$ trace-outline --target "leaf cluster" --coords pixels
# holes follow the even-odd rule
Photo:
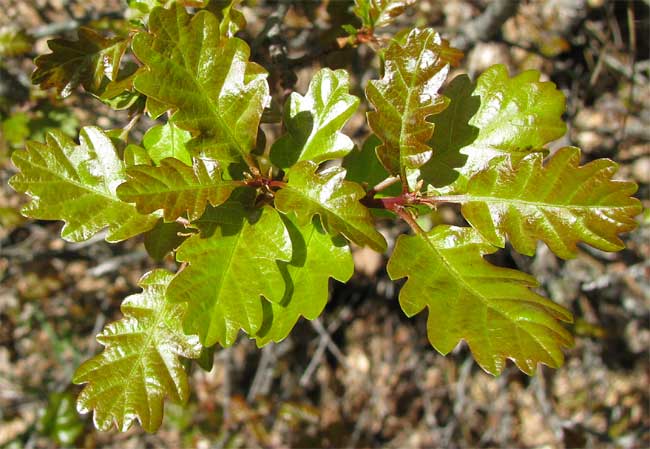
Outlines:
[[[267,70],[251,61],[249,44],[234,35],[246,22],[233,1],[190,2],[198,11],[190,15],[182,2],[133,1],[130,6],[142,12],[129,35],[108,39],[89,29],[80,29],[78,41],[51,40],[51,53],[37,58],[33,81],[67,96],[77,85],[116,109],[129,108],[134,119],[143,114],[167,120],[149,129],[140,143],[129,142],[129,129],[105,132],[94,126],[82,128],[78,144],[58,130],[48,134],[45,143],[30,143],[12,156],[19,171],[9,183],[32,198],[22,212],[33,218],[66,221],[61,235],[68,241],[82,241],[107,228],[107,240],[114,242],[145,233],[145,246],[157,260],[171,254],[181,267],[176,274],[157,269],[141,279],[142,292],[124,299],[122,320],[108,325],[97,338],[106,348],[79,368],[73,381],[85,385],[77,404],[81,412],[93,410],[96,427],[127,429],[136,418],[148,432],[160,426],[165,396],[182,403],[189,395],[183,359],[196,359],[213,345],[231,346],[242,330],[260,346],[285,339],[299,318],[316,319],[327,303],[329,278],[347,282],[354,270],[349,244],[385,251],[388,243],[377,229],[372,209],[410,224],[414,234],[399,236],[387,267],[391,279],[407,278],[398,299],[408,317],[427,309],[430,344],[444,355],[465,339],[479,365],[489,373],[500,374],[508,358],[530,375],[539,363],[558,368],[573,338],[561,323],[573,320],[569,311],[536,293],[537,281],[525,273],[493,265],[483,258],[510,243],[518,251],[531,256],[540,240],[562,258],[574,257],[579,241],[610,252],[624,247],[618,235],[633,229],[640,207],[633,183],[613,179],[616,163],[599,159],[581,167],[578,148],[561,148],[544,163],[548,144],[564,134],[564,97],[551,82],[541,82],[539,72],[530,71],[511,77],[503,65],[490,68],[475,81],[459,75],[443,89],[450,69],[463,55],[431,29],[415,29],[383,50],[383,76],[368,83],[365,94],[373,109],[366,116],[372,133],[360,151],[342,129],[361,103],[350,91],[350,75],[344,70],[319,69],[304,95],[293,92],[284,103],[282,136],[264,149],[260,121],[271,100]],[[386,25],[404,9],[406,1],[357,0],[354,11],[369,29]],[[440,226],[422,230],[416,218],[444,203],[458,203],[469,227]]]

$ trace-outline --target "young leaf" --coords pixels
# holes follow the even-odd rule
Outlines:
[[[492,253],[497,249],[485,242],[475,230],[444,225],[436,227],[427,233],[413,236],[400,236],[387,267],[391,280],[409,277],[399,295],[400,304],[407,316],[414,316],[427,306],[429,310],[427,327],[430,343],[443,355],[449,353],[461,339],[466,340],[478,364],[489,373],[496,375],[503,370],[506,358],[511,358],[524,373],[532,375],[540,362],[551,367],[559,367],[563,361],[562,347],[572,346],[572,336],[557,320],[569,322],[573,320],[568,310],[531,291],[538,285],[534,278],[521,272],[492,265],[483,259],[483,255]]]
[[[267,74],[259,65],[248,62],[250,51],[246,43],[238,38],[232,38],[220,44],[219,24],[213,13],[203,10],[191,17],[181,5],[176,4],[170,9],[155,8],[151,14],[149,21],[150,33],[139,32],[134,38],[133,47],[135,54],[149,69],[136,77],[134,83],[137,90],[174,111],[173,120],[178,127],[200,135],[190,141],[188,146],[195,155],[216,159],[224,164],[250,159],[249,153],[255,146],[257,130],[264,107],[269,97],[269,88],[266,79]]]
[[[480,97],[480,107],[468,124],[479,129],[475,140],[459,151],[469,158],[460,170],[461,175],[459,190],[464,190],[462,185],[472,175],[486,167],[491,158],[509,154],[515,161],[533,152],[546,152],[544,145],[563,136],[567,127],[561,118],[565,105],[565,98],[552,82],[539,82],[540,73],[532,70],[521,73],[513,78],[509,77],[506,67],[502,65],[495,65],[486,70],[478,79],[473,95]],[[424,181],[433,183],[431,179],[423,177]]]
[[[63,97],[68,96],[80,83],[89,93],[98,91],[105,75],[111,80],[116,80],[122,57],[129,43],[128,39],[116,38],[105,38],[90,28],[80,27],[78,31],[78,40],[55,39],[48,41],[48,45],[52,52],[48,54],[39,56],[35,60],[36,69],[32,75],[32,82],[44,89],[55,87],[58,93]]]
[[[122,304],[123,319],[110,324],[98,335],[97,340],[106,347],[103,352],[81,365],[75,373],[73,383],[86,384],[78,399],[77,407],[80,413],[86,413],[94,409],[94,425],[101,430],[108,430],[115,422],[119,431],[126,431],[137,417],[145,431],[153,432],[160,426],[163,414],[163,400],[167,396],[176,402],[185,402],[189,395],[187,377],[180,358],[197,358],[202,350],[196,336],[185,335],[181,328],[184,306],[171,303],[165,299],[165,292],[173,275],[163,270],[154,270],[139,280],[144,292],[127,297]]]
[[[393,42],[386,51],[384,77],[380,80],[371,81],[366,88],[367,97],[376,110],[367,113],[369,126],[384,143],[377,148],[377,154],[382,163],[391,174],[405,174],[406,169],[419,167],[431,157],[432,151],[427,142],[433,133],[434,125],[426,120],[429,116],[442,112],[447,106],[448,100],[438,92],[447,75],[450,64],[457,64],[463,53],[451,47],[431,29],[414,29],[408,36],[404,47],[400,46],[397,42]]]
[[[358,108],[359,98],[349,94],[349,74],[344,70],[322,69],[314,75],[305,97],[294,92],[285,103],[284,124],[288,132],[275,142],[271,149],[271,161],[282,168],[287,168],[299,161],[310,160],[317,163],[342,157],[351,151],[354,145],[350,138],[339,131]]]
[[[112,242],[120,241],[151,229],[157,221],[157,216],[140,214],[133,205],[121,201],[116,194],[117,186],[125,181],[124,164],[119,158],[111,140],[98,127],[84,127],[80,134],[80,146],[57,129],[47,134],[45,143],[28,142],[25,150],[13,152],[12,161],[21,172],[10,179],[10,184],[16,191],[29,193],[33,200],[22,209],[23,214],[37,219],[54,220],[64,220],[66,224],[62,231],[62,238],[71,241],[86,240],[103,228],[108,227],[107,241]]]
[[[173,302],[189,302],[184,325],[186,333],[198,333],[204,347],[218,343],[223,346],[229,346],[233,344],[241,328],[250,335],[255,335],[262,325],[263,313],[263,297],[272,302],[280,302],[284,294],[285,281],[276,261],[291,261],[291,240],[286,228],[277,211],[268,206],[264,207],[257,221],[249,221],[247,211],[237,197],[220,207],[208,210],[198,225],[206,235],[195,235],[186,240],[177,251],[177,261],[189,263],[173,280],[167,293]]]
[[[216,16],[220,23],[219,27],[222,40],[225,40],[234,37],[237,32],[246,28],[247,23],[244,14],[236,8],[242,0],[209,0],[206,9],[213,12]]]
[[[292,221],[291,215],[286,215],[284,221],[291,238],[293,253],[290,263],[281,263],[288,284],[283,299],[276,303],[266,303],[264,322],[260,330],[255,336],[258,346],[262,346],[271,341],[279,342],[287,336],[301,316],[311,320],[319,316],[327,303],[329,278],[334,278],[344,283],[353,275],[354,265],[348,245],[343,241],[336,241],[323,230],[318,222],[313,219],[300,227]]]
[[[192,159],[190,154],[186,147],[186,143],[191,139],[191,134],[187,131],[179,128],[172,122],[168,122],[163,125],[157,125],[149,129],[145,134],[142,142],[153,162],[158,165],[164,158],[174,158],[179,160],[186,165],[192,165]]]
[[[459,177],[459,169],[466,164],[467,156],[461,153],[461,149],[471,144],[476,139],[479,129],[469,123],[481,104],[479,96],[474,93],[475,86],[466,75],[461,75],[454,78],[444,91],[444,95],[450,100],[449,106],[439,114],[434,115],[430,118],[436,129],[428,143],[433,150],[434,156],[419,168],[421,178],[425,180],[430,184],[438,188],[446,186],[454,182]]]
[[[187,212],[189,220],[195,220],[201,217],[208,202],[214,206],[218,206],[227,200],[233,190],[242,184],[240,182],[223,180],[219,169],[200,159],[195,159],[193,167],[188,166],[176,158],[167,158],[162,160],[160,166],[137,165],[128,168],[126,172],[128,178],[127,182],[118,187],[117,192],[120,199],[129,203],[136,203],[137,208],[140,213],[147,214],[162,208],[165,220],[172,221]]]
[[[394,21],[397,17],[403,13],[410,0],[355,0],[355,6],[352,11],[361,19],[363,26],[373,29],[387,26]]]
[[[144,234],[144,245],[147,252],[155,261],[162,261],[171,252],[177,249],[187,237],[188,231],[183,225],[177,222],[171,222],[167,223],[160,219],[154,228]]]
[[[506,236],[518,252],[528,255],[534,254],[537,240],[542,240],[559,256],[566,259],[576,256],[576,245],[580,240],[604,251],[619,251],[625,246],[616,234],[629,231],[636,227],[635,216],[641,212],[641,205],[638,199],[629,197],[638,189],[635,183],[611,180],[618,166],[609,159],[598,159],[580,167],[580,151],[573,147],[564,147],[554,154],[543,168],[543,154],[534,153],[517,162],[512,162],[507,156],[493,160],[488,167],[470,179],[467,192],[463,199],[462,213],[471,225],[490,243],[503,247]]]
[[[309,222],[315,214],[320,215],[324,227],[332,234],[341,234],[350,240],[360,245],[366,245],[380,252],[386,251],[386,243],[382,235],[375,229],[372,217],[368,209],[359,202],[366,195],[360,185],[344,180],[346,171],[339,167],[331,167],[319,173],[315,173],[319,165],[310,161],[302,161],[291,168],[287,186],[276,193],[275,200],[275,205],[277,209],[285,213],[295,212],[297,216],[297,222],[301,226]]]

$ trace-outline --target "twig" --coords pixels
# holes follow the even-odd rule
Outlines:
[[[452,40],[452,45],[464,51],[470,49],[477,41],[488,41],[498,34],[503,24],[512,16],[516,13],[520,2],[519,0],[493,0],[481,15],[463,25],[458,31],[458,35]]]
[[[248,392],[246,400],[250,403],[254,400],[259,393],[261,389],[268,372],[269,365],[275,360],[274,349],[274,344],[269,344],[263,347],[261,356],[252,382]]]

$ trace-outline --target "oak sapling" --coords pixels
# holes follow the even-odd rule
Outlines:
[[[136,418],[147,431],[154,432],[162,422],[164,397],[183,403],[188,397],[188,380],[181,358],[197,359],[204,348],[233,345],[242,330],[260,346],[284,340],[300,317],[316,319],[327,304],[329,277],[345,283],[354,273],[349,243],[385,252],[388,244],[377,228],[371,208],[410,224],[412,234],[399,236],[386,268],[391,279],[407,278],[398,299],[408,317],[428,309],[428,336],[433,347],[444,355],[465,339],[480,367],[497,376],[509,359],[531,376],[539,363],[558,368],[573,338],[561,323],[573,321],[570,311],[533,291],[538,282],[529,274],[491,264],[482,257],[510,243],[517,252],[532,256],[540,240],[561,258],[575,257],[579,241],[608,252],[625,247],[618,234],[632,230],[641,208],[632,182],[612,180],[617,164],[605,158],[580,166],[580,149],[566,146],[547,158],[547,145],[565,134],[563,94],[550,82],[543,82],[535,70],[511,76],[503,65],[490,67],[474,81],[460,75],[443,88],[450,68],[458,64],[463,54],[430,28],[416,28],[378,49],[383,59],[383,75],[367,84],[368,124],[373,133],[359,151],[341,130],[361,103],[350,91],[350,75],[344,70],[317,70],[305,94],[291,93],[284,106],[283,133],[262,156],[256,149],[261,118],[271,98],[266,69],[251,61],[249,45],[234,34],[246,23],[231,1],[189,13],[180,1],[167,8],[154,7],[146,21],[126,36],[108,39],[89,29],[80,29],[77,42],[59,39],[50,42],[51,53],[37,58],[33,81],[67,96],[79,85],[99,100],[117,109],[129,109],[132,116],[168,117],[166,123],[153,126],[140,142],[129,141],[131,122],[122,133],[108,133],[94,126],[82,128],[78,144],[55,129],[43,143],[30,142],[11,157],[18,171],[9,183],[32,198],[22,212],[32,218],[64,221],[63,239],[82,242],[104,228],[111,243],[145,233],[155,259],[170,253],[182,268],[175,273],[155,269],[140,280],[144,292],[127,297],[122,304],[123,319],[107,326],[97,337],[105,350],[80,366],[72,381],[85,385],[78,399],[78,411],[93,411],[97,428],[127,430]],[[407,2],[357,0],[355,8],[366,34],[393,21]],[[416,218],[444,203],[458,203],[469,227],[442,225],[422,230]],[[142,64],[135,70],[122,62],[126,55]],[[343,158],[342,166],[322,163]]]

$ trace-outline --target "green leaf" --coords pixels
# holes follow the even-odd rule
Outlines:
[[[158,165],[164,158],[174,158],[179,160],[188,165],[192,165],[192,158],[186,147],[186,143],[191,139],[191,135],[188,131],[178,128],[173,122],[169,122],[163,125],[156,125],[149,129],[145,134],[142,142],[152,160]]]
[[[435,126],[435,130],[429,143],[434,153],[430,160],[419,168],[421,178],[430,184],[437,188],[446,186],[454,182],[459,177],[459,169],[467,163],[467,156],[461,153],[461,149],[471,144],[477,138],[479,129],[469,123],[478,110],[481,104],[480,97],[474,94],[475,85],[471,81],[467,75],[461,75],[454,78],[444,91],[444,95],[451,101],[447,109],[431,117],[431,121]]]
[[[414,316],[427,306],[429,312],[427,325],[429,341],[436,350],[445,356],[463,339],[467,342],[477,363],[485,370],[495,376],[505,368],[505,359],[510,358],[525,373],[532,375],[538,363],[558,368],[563,362],[562,348],[572,346],[572,336],[557,320],[572,322],[570,311],[531,291],[538,285],[534,277],[518,271],[491,265],[481,256],[492,253],[497,249],[485,242],[475,230],[443,225],[416,236],[400,236],[387,267],[391,280],[409,277],[399,295],[400,304],[407,316]]]
[[[214,206],[218,206],[227,200],[233,190],[243,184],[236,181],[224,181],[218,168],[209,162],[197,158],[194,162],[193,168],[176,159],[168,158],[163,159],[159,167],[144,165],[131,166],[126,170],[128,180],[117,188],[117,193],[120,199],[129,203],[135,203],[138,211],[143,214],[148,214],[160,209],[164,210],[164,217],[166,221],[172,221],[186,213],[191,221],[201,218],[208,202]]]
[[[275,205],[277,209],[285,213],[296,212],[297,220],[299,227],[309,222],[315,214],[319,215],[325,228],[332,234],[341,234],[350,240],[362,246],[366,245],[380,252],[386,251],[386,242],[382,235],[375,229],[373,220],[368,209],[359,202],[365,195],[364,190],[358,184],[344,180],[346,172],[340,167],[331,167],[321,172],[316,172],[318,165],[310,161],[301,161],[290,170],[288,183],[286,187],[278,191],[275,196]]]
[[[284,295],[285,281],[276,261],[290,261],[292,252],[289,234],[277,211],[268,206],[263,208],[259,217],[248,217],[249,213],[239,201],[239,195],[234,195],[234,199],[220,207],[208,210],[199,224],[203,234],[193,236],[186,240],[177,251],[177,260],[189,264],[171,283],[168,293],[170,299],[175,302],[189,302],[184,328],[187,333],[198,333],[204,347],[218,343],[223,346],[233,345],[240,328],[251,336],[256,334],[262,325],[263,313],[263,297],[272,302],[280,302]]]
[[[215,159],[224,164],[250,159],[250,151],[255,148],[257,132],[263,110],[269,98],[269,88],[266,80],[267,74],[259,65],[248,62],[250,50],[245,42],[237,38],[232,38],[220,44],[219,23],[212,13],[202,10],[192,17],[186,13],[183,7],[177,4],[169,10],[158,8],[154,9],[149,18],[150,33],[139,32],[134,38],[133,47],[135,54],[149,69],[137,76],[134,83],[137,90],[174,111],[173,120],[178,127],[199,135],[187,143],[193,155]]]
[[[180,358],[197,358],[202,350],[196,336],[185,335],[181,328],[184,306],[171,303],[165,299],[165,292],[173,275],[163,270],[154,270],[139,280],[144,292],[126,297],[121,307],[124,318],[107,326],[96,338],[105,347],[104,351],[80,366],[75,373],[73,382],[77,384],[87,384],[79,395],[77,406],[79,412],[84,413],[94,410],[94,425],[101,430],[108,430],[115,423],[119,431],[126,431],[137,417],[145,431],[153,432],[160,426],[163,415],[163,401],[166,396],[176,402],[186,402],[189,395],[187,377]]]
[[[304,97],[294,92],[285,103],[284,123],[287,133],[275,142],[271,149],[271,161],[282,168],[287,168],[299,161],[310,160],[317,163],[346,156],[353,148],[354,144],[349,137],[339,131],[358,108],[359,98],[349,94],[349,74],[344,70],[321,69],[313,77],[308,90]]]
[[[301,226],[296,225],[290,216],[284,216],[284,221],[291,238],[293,253],[290,263],[281,263],[288,284],[283,299],[276,303],[266,303],[264,322],[261,329],[255,336],[258,346],[262,346],[271,341],[279,342],[287,336],[301,316],[311,320],[319,316],[327,303],[329,292],[329,277],[345,282],[353,275],[354,265],[350,250],[345,241],[336,241],[324,231],[315,219]]]
[[[70,393],[64,392],[56,392],[49,395],[47,407],[38,422],[38,430],[40,434],[48,436],[61,445],[71,447],[84,430],[84,424],[77,413],[74,406],[74,398]]]
[[[48,41],[48,45],[52,52],[48,54],[39,56],[35,60],[36,69],[32,75],[32,82],[39,85],[43,90],[54,86],[61,97],[67,97],[80,83],[88,92],[95,92],[99,90],[105,76],[112,80],[116,80],[122,57],[129,43],[128,39],[116,38],[105,38],[90,28],[80,27],[78,31],[78,41],[73,41],[62,39],[56,39]]]
[[[611,180],[618,167],[612,160],[598,159],[580,167],[580,151],[572,146],[559,149],[543,167],[543,155],[536,153],[514,163],[506,156],[493,160],[488,167],[470,179],[467,194],[463,196],[462,213],[471,225],[490,243],[503,247],[506,236],[518,252],[528,255],[534,254],[537,240],[542,240],[559,256],[566,259],[576,256],[576,245],[580,240],[604,251],[617,251],[624,248],[624,244],[616,234],[630,231],[637,226],[634,217],[640,213],[642,208],[638,199],[629,197],[638,189],[635,183]]]
[[[405,45],[401,46],[396,42],[391,43],[385,54],[385,73],[381,80],[370,81],[366,89],[367,98],[372,103],[376,110],[367,113],[369,126],[384,143],[377,148],[377,154],[382,163],[391,174],[405,175],[405,170],[419,167],[431,157],[432,151],[427,142],[431,137],[435,126],[425,119],[430,116],[441,112],[448,106],[448,99],[437,92],[446,78],[450,64],[456,64],[462,56],[461,52],[451,47],[431,29],[414,29],[408,36]]]
[[[462,148],[460,152],[468,157],[467,161],[460,171],[462,177],[458,180],[463,183],[474,174],[486,167],[491,158],[509,154],[515,161],[533,152],[546,152],[544,145],[565,135],[566,126],[562,119],[565,106],[565,98],[552,82],[539,82],[540,73],[534,70],[526,71],[512,78],[508,77],[506,66],[496,64],[484,72],[478,79],[473,95],[480,97],[480,107],[468,124],[479,129],[478,134],[472,143]],[[463,190],[462,184],[457,190]]]
[[[395,20],[400,15],[404,12],[409,2],[408,0],[355,0],[355,6],[352,11],[361,19],[363,26],[373,29],[387,26]]]
[[[247,23],[244,14],[236,8],[241,2],[241,0],[210,0],[205,8],[215,14],[220,23],[219,27],[222,40],[225,40],[234,37],[237,32],[246,28]]]
[[[134,206],[120,200],[116,194],[117,187],[126,180],[123,163],[119,158],[111,140],[98,127],[84,127],[80,134],[81,145],[76,144],[59,130],[52,131],[47,135],[45,143],[29,142],[25,150],[13,152],[12,162],[21,171],[10,180],[10,185],[19,192],[27,192],[33,200],[23,208],[22,213],[33,218],[49,220],[64,220],[66,223],[62,231],[62,237],[69,241],[83,241],[108,226],[107,242],[121,241],[151,229],[157,221],[157,216],[139,214]]]

